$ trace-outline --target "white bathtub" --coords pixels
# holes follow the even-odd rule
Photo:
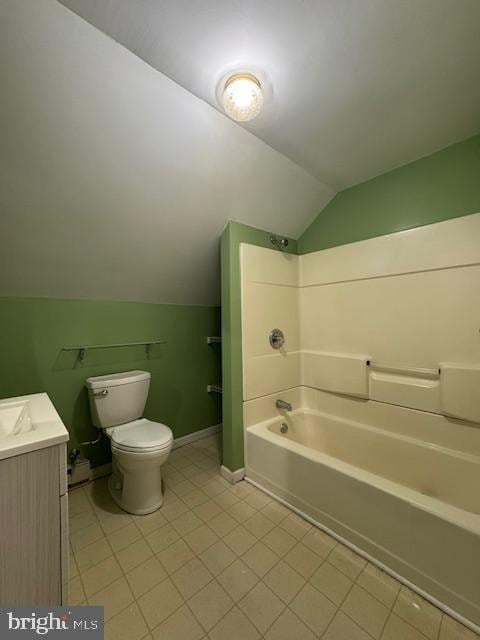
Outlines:
[[[267,412],[267,400],[262,399],[260,409],[253,404],[245,410],[246,472],[248,478],[288,503],[418,589],[458,617],[480,626],[480,455],[477,449],[468,446],[468,440],[480,436],[480,432],[469,432],[460,424],[458,431],[459,450],[444,445],[441,417],[422,416],[420,412],[383,406],[323,394],[326,410],[302,409],[252,424],[253,417],[262,418]],[[389,414],[392,420],[382,429],[381,423]],[[268,407],[273,407],[276,395],[268,399]],[[289,430],[283,435],[279,429],[285,423]],[[358,413],[362,422],[350,418]],[[437,442],[431,443],[430,433],[435,435]],[[340,408],[341,417],[331,411]],[[281,398],[292,400],[285,392]],[[292,393],[298,405],[299,395]]]

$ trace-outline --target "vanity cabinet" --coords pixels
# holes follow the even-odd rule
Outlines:
[[[66,454],[66,445],[62,443],[0,460],[0,606],[17,605],[55,606],[67,603],[68,571],[69,554],[68,547],[68,508]]]

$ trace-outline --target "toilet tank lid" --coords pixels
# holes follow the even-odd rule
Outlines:
[[[127,384],[138,382],[150,379],[151,375],[149,372],[141,371],[131,371],[87,378],[86,383],[89,388],[93,389],[102,387],[102,388]]]

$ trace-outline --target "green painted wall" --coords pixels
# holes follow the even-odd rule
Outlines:
[[[302,254],[420,226],[480,211],[480,139],[479,135],[339,193],[318,216],[297,242],[290,242],[289,252]],[[230,221],[223,234],[221,245],[223,366],[223,408],[224,464],[231,470],[240,469],[243,465],[242,366],[239,244],[244,242],[270,248],[269,233]]]
[[[451,146],[431,155],[338,193],[302,235],[298,242],[299,253],[303,254],[326,248],[416,227],[480,211],[480,134],[467,140]]]
[[[224,230],[221,241],[222,311],[222,356],[223,386],[223,464],[232,471],[244,466],[243,439],[242,372],[241,302],[240,297],[240,243],[246,243],[272,249],[270,241],[271,233],[231,221]],[[286,252],[297,254],[297,242],[291,239]]]
[[[206,345],[207,335],[218,335],[220,328],[220,311],[218,307],[183,306],[116,302],[38,299],[0,298],[0,398],[45,391],[51,398],[70,433],[70,448],[81,441],[94,438],[96,433],[91,424],[87,394],[84,382],[87,377],[134,369],[150,370],[152,378],[145,416],[171,426],[176,438],[221,422],[221,398],[206,392],[206,385],[221,380],[221,365],[218,347]],[[62,347],[84,343],[93,344],[139,341],[163,336],[169,343],[153,347],[148,361],[144,346],[90,351],[83,365],[76,363],[76,352],[62,352]],[[83,447],[83,453],[97,466],[109,461],[109,445],[105,438],[98,445]]]

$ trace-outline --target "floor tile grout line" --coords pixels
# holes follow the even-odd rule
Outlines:
[[[270,588],[270,586],[265,583],[264,580],[265,575],[275,568],[280,562],[284,561],[285,553],[283,556],[279,556],[273,549],[269,549],[274,553],[277,558],[277,560],[267,572],[260,578],[249,566],[249,568],[252,572],[258,579],[256,583],[235,603],[235,607],[237,605],[242,612],[247,618],[254,627],[260,633],[262,638],[264,638],[266,633],[268,633],[269,630],[289,606],[290,603],[284,603],[282,599]],[[250,593],[257,587],[260,582],[270,591],[274,594],[275,597],[279,599],[284,606],[282,610],[278,615],[271,623],[263,633],[259,631],[257,626],[255,624],[243,610],[238,604],[247,597],[249,593]],[[245,553],[240,556],[234,561],[230,565],[238,559],[245,563],[242,559],[244,556],[256,543],[254,545],[245,551]],[[218,624],[228,612],[216,623]],[[263,539],[261,538],[256,540],[259,542]],[[298,618],[298,615],[293,612],[292,613]],[[263,536],[264,538],[268,533]],[[305,582],[309,582],[306,579]],[[227,566],[224,571],[228,568]],[[305,536],[307,532],[306,531]]]
[[[342,607],[348,596],[352,590],[353,588],[357,583],[358,578],[361,574],[363,570],[363,568],[360,572],[355,580],[353,580],[339,569],[329,562],[328,559],[337,547],[339,543],[337,543],[330,549],[327,555],[323,558],[321,563],[315,572],[307,579],[305,579],[306,584],[307,583],[313,588],[317,591],[329,601],[336,609],[334,615],[333,615],[331,620],[322,634],[322,637],[327,632],[328,628],[333,621],[339,611],[340,611],[345,615],[360,628],[366,632],[373,640],[375,640],[371,634],[360,625],[359,625],[357,621],[353,620],[346,612],[342,610]],[[311,583],[311,579],[315,573],[319,568],[325,564],[326,563],[327,563],[334,568],[351,581],[352,584],[350,586],[348,590],[342,600],[340,604],[335,603],[334,601],[329,598],[327,594],[325,594],[317,588],[316,588],[314,584]],[[296,544],[300,543],[308,534],[312,529],[314,527],[310,527],[296,542]],[[305,624],[305,622],[292,610],[290,606],[294,599],[294,598],[287,604],[287,608],[298,618]],[[365,589],[359,585],[357,585],[369,595],[372,595]],[[317,554],[311,549],[309,550],[320,558],[321,557]],[[390,614],[390,609],[387,616],[387,621]],[[296,594],[295,598],[296,597],[297,597],[301,590]],[[382,604],[380,601],[376,600]],[[383,629],[382,627],[382,631],[383,633]],[[304,587],[303,585],[302,590]],[[287,533],[289,533],[288,530]],[[269,534],[264,534],[267,535]],[[294,548],[293,546],[292,549]],[[273,566],[272,569],[274,568]]]
[[[137,603],[137,599],[131,588],[130,584],[124,571],[123,568],[116,557],[116,554],[112,547],[108,538],[106,535],[107,543],[111,550],[113,556],[120,569],[122,576],[125,580],[126,583],[134,602]],[[112,618],[118,615],[127,609],[133,603],[129,603],[125,608],[115,614]],[[141,608],[137,605],[141,615],[148,629],[149,627],[143,615]],[[109,585],[105,586],[105,589],[113,584],[115,581],[114,579]],[[87,597],[87,601],[89,601],[91,597]],[[104,626],[108,623],[104,622]],[[100,590],[95,593],[98,593],[102,590]]]
[[[255,624],[243,610],[239,605],[239,602],[246,598],[258,585],[260,582],[280,600],[284,604],[277,594],[275,594],[267,584],[263,582],[263,577],[259,577],[248,565],[246,565],[255,576],[257,578],[257,582],[248,590],[242,596],[238,601],[234,601],[234,607],[236,605],[254,627],[256,629],[261,633],[258,629]],[[233,562],[224,569],[223,573],[238,560],[240,560],[245,564],[246,564],[242,559],[249,549],[241,556],[238,556]],[[288,605],[285,605],[285,607],[264,633],[261,637],[263,637],[278,618],[283,612]],[[279,564],[282,560],[282,558],[277,556],[277,560],[269,571]],[[219,583],[228,596],[233,600],[221,583]],[[227,611],[219,620],[216,624],[218,624],[228,613]]]
[[[415,626],[409,621],[404,618],[401,614],[396,612],[392,609],[389,618],[393,615],[397,616],[399,619],[410,627],[425,640],[432,640],[432,639]]]
[[[387,618],[387,620],[389,616],[393,609],[393,607],[397,599],[400,592],[400,590],[398,591],[393,604],[390,606],[386,605],[385,603],[381,601],[377,598],[361,585],[356,582],[358,581],[355,581],[352,586],[352,589],[355,585],[356,586],[363,591],[377,602],[387,609],[388,613]]]
[[[273,592],[269,586],[264,582],[264,578],[267,573],[277,566],[280,562],[284,560],[284,556],[278,556],[278,554],[272,550],[271,551],[276,555],[277,559],[277,560],[273,566],[261,577],[259,577],[253,570],[252,572],[256,577],[257,578],[257,582],[237,601],[232,601],[234,602],[234,606],[237,606],[249,620],[254,626],[258,631],[258,628],[255,624],[248,616],[242,609],[239,605],[239,602],[248,596],[248,594],[256,588],[260,582],[270,591],[274,594],[276,598],[278,598],[284,607],[275,620],[273,620],[271,624],[267,629],[265,632],[266,634],[270,628],[285,610],[287,607],[288,609],[288,604],[284,603],[278,596],[278,595]],[[256,544],[262,540],[262,538],[257,538],[255,543],[241,555],[237,555],[234,551],[236,557],[230,564],[225,567],[219,575],[215,576],[214,577],[214,578],[219,584],[223,589],[226,593],[226,590],[224,589],[222,584],[218,581],[218,577],[223,573],[238,560],[240,560],[245,563],[246,562],[242,559],[251,548]],[[217,624],[230,612],[233,607],[232,607],[218,620],[216,624]],[[280,523],[277,524],[273,523],[275,527],[276,526],[280,526]],[[240,526],[244,523],[238,523],[237,526]],[[305,535],[309,532],[308,531],[303,534]],[[201,588],[204,588],[209,585],[205,585],[205,586]],[[258,513],[261,511],[257,510],[256,512]],[[306,579],[304,583],[308,582]],[[255,514],[251,516],[253,518]],[[264,638],[264,635],[260,636]],[[288,517],[289,513],[286,517]],[[250,519],[249,517],[247,520]],[[230,596],[230,599],[232,599]],[[251,571],[250,567],[249,568]],[[229,595],[228,593],[226,594]]]
[[[126,573],[116,557],[116,553],[110,543],[108,539],[108,535],[106,535],[102,527],[102,530],[112,553],[112,555],[117,563],[125,579],[128,588],[138,608],[147,628],[150,632],[145,635],[148,635],[152,631],[145,617],[137,597],[133,592],[128,581]],[[170,576],[167,571],[163,564],[151,547],[146,539],[145,540],[146,544],[148,545],[152,552],[160,563],[160,564],[165,572],[166,577],[144,594],[141,596],[145,595],[168,578],[171,580]],[[116,613],[114,617],[118,615],[127,609],[133,603],[131,603],[120,611]],[[88,602],[89,599],[86,594],[82,579],[80,575],[80,582],[81,580],[83,590]],[[185,598],[184,598],[182,593],[178,589],[174,583],[175,589],[176,589],[186,604]],[[138,532],[139,531],[141,538],[145,538],[143,532],[137,528]],[[115,580],[110,583],[103,588],[106,588],[112,585]],[[94,511],[97,520],[99,520],[98,515]],[[100,593],[101,589],[100,590],[95,593]],[[179,607],[174,611],[177,611]],[[87,496],[86,495],[88,501],[88,494]],[[92,594],[92,596],[94,595],[96,594]],[[101,523],[100,526],[101,528]]]
[[[348,575],[339,568],[334,565],[328,560],[330,556],[333,552],[341,543],[337,541],[337,544],[333,547],[332,548],[325,559],[326,562],[329,562],[330,565],[339,571],[353,583],[350,588],[345,597],[342,601],[342,604],[338,607],[338,611],[341,610],[341,606],[342,606],[346,598],[350,592],[353,588],[353,586],[357,584],[358,580],[364,569],[363,568],[354,580],[351,579],[349,575]],[[396,602],[401,591],[403,585],[399,582],[399,589],[395,598],[394,603],[389,610],[385,603],[378,599],[375,595],[371,593],[361,585],[359,583],[358,586],[360,588],[377,601],[388,609],[388,613],[387,618],[384,625],[382,629],[382,634],[387,623],[393,612],[393,609]],[[371,634],[358,624],[358,622],[354,620],[346,613],[342,609],[342,613],[345,615],[369,635],[372,637]],[[415,631],[419,631],[418,629],[409,623],[401,616],[399,616],[399,617],[412,627]],[[427,640],[432,640],[427,638],[424,634],[420,632],[423,637]],[[438,637],[439,636],[441,628],[441,622],[438,631]],[[442,611],[441,611],[439,610],[442,616],[442,620],[445,615]],[[366,559],[366,563],[364,568],[370,564]],[[308,530],[301,539],[301,540],[308,534]],[[355,556],[360,557],[362,557],[357,555],[359,554],[355,554]],[[321,594],[324,595],[328,598],[329,597],[325,595],[327,594]],[[311,584],[309,579],[308,582]],[[333,602],[330,600],[329,598],[330,602]],[[310,585],[313,586],[314,588],[314,585]],[[318,588],[317,591],[319,591]],[[268,495],[270,494],[265,494]],[[296,512],[291,512],[294,513]],[[346,545],[341,545],[344,546]]]
[[[175,588],[178,592],[182,598],[185,604],[188,606],[188,601],[178,589],[178,588],[174,582],[172,581],[171,576],[173,574],[169,574],[165,567],[158,556],[158,555],[156,552],[155,553],[149,544],[149,543],[148,540],[145,540],[147,544],[155,555],[162,566],[166,573],[166,577],[162,580],[156,585],[155,585],[149,590],[140,596],[142,597],[147,594],[154,589],[168,578],[173,583]],[[192,595],[191,597],[194,597],[195,594],[199,592],[204,588],[213,582],[213,580],[216,580],[216,576],[213,576],[206,566],[205,564],[194,550],[192,548],[192,550],[195,555],[205,566],[208,572],[212,575],[212,579],[207,583],[200,589],[193,594]],[[139,604],[138,606],[143,618],[144,618],[147,628],[151,629],[147,622],[145,618],[142,610]],[[138,602],[138,598],[132,592],[132,594],[134,597],[135,602]],[[124,574],[128,584],[128,579],[126,575],[123,571],[123,569],[120,565],[120,568]],[[171,615],[177,611],[183,605],[179,605]],[[174,542],[173,542],[164,549],[164,550],[176,543]],[[225,590],[221,584],[222,583],[218,583],[221,588],[225,591]],[[179,534],[180,539],[184,539],[184,537]],[[184,563],[179,569],[186,565],[188,563]],[[192,615],[194,615],[195,619],[197,619],[193,611],[192,610]],[[144,537],[142,533],[140,530],[140,534]],[[115,555],[115,551],[114,553],[112,548],[113,555]],[[122,612],[119,612],[115,615],[120,615],[118,614]],[[219,621],[224,617],[224,616],[221,617]],[[185,541],[187,545],[188,545],[188,542]],[[111,545],[109,543],[109,545],[111,549]],[[233,563],[237,558],[232,562],[233,565]],[[114,583],[110,583],[110,585]],[[121,610],[124,611],[125,609]],[[167,619],[169,617],[168,615]],[[231,600],[230,596],[229,597]],[[236,604],[235,602],[234,605]],[[189,608],[191,611],[190,607]],[[230,608],[229,611],[231,610]],[[161,624],[163,623],[158,623]]]
[[[360,587],[365,591],[378,602],[389,609],[391,611],[394,605],[401,590],[402,584],[394,578],[377,567],[367,560],[365,566],[354,581],[354,583]],[[391,605],[387,605],[384,601],[380,600],[377,596],[369,591],[365,586],[361,585],[358,581],[362,575],[369,566],[375,567],[379,571],[383,573],[387,576],[398,585],[397,593]]]
[[[141,616],[145,623],[146,628],[150,630],[150,627],[138,602],[138,599],[132,589],[128,580],[127,576],[117,558],[116,559],[116,554],[112,547],[108,538],[105,534],[106,539],[111,551],[114,558],[118,565],[132,597],[133,597],[133,602],[136,604]],[[133,603],[129,603],[125,608],[115,614],[112,619],[125,611]],[[111,586],[115,580],[114,580],[106,586]],[[87,597],[87,603],[90,599],[90,597]],[[143,537],[141,530],[139,534]],[[104,622],[104,628],[107,623],[108,622]],[[102,590],[100,590],[95,593],[98,593]]]
[[[117,557],[116,556],[117,552],[121,551],[122,549],[126,548],[131,545],[127,545],[124,547],[115,551],[114,550],[108,538],[108,535],[110,534],[106,534],[104,531],[104,536],[107,540],[107,542],[110,548],[115,560],[119,566],[122,573],[126,579],[129,587],[130,592],[131,591],[130,587],[128,583],[128,579],[126,575],[127,572],[124,571],[123,568],[118,561]],[[171,579],[171,574],[168,572],[158,556],[158,552],[155,552],[149,543],[148,539],[147,541],[146,538],[146,537],[141,530],[138,529],[138,527],[136,527],[139,532],[140,536],[145,539],[145,541],[151,550],[162,566],[166,573],[167,574],[165,575]],[[180,539],[183,539],[195,555],[202,563],[211,575],[212,575],[208,568],[199,556],[199,554],[189,545],[188,541],[185,540],[185,535],[187,535],[190,533],[191,533],[202,526],[203,525],[199,525],[199,527],[197,527],[191,531],[190,531],[186,534],[182,536],[183,535],[179,534]],[[248,549],[240,556],[238,556],[223,570],[225,570],[238,559],[242,557],[247,553],[249,549]],[[86,596],[87,597],[87,600],[92,596],[99,592],[100,591],[104,588],[107,588],[116,581],[114,579],[113,581],[101,589],[97,592],[93,593],[90,597]],[[274,568],[283,558],[279,558],[277,562],[272,566],[270,570]],[[203,550],[202,551],[202,552],[206,550],[215,544],[215,542],[214,542]],[[174,542],[173,542],[164,549],[165,550],[174,544],[176,543]],[[213,576],[211,581],[209,581],[209,585],[212,580],[217,578],[219,576]],[[298,540],[300,541],[308,532],[308,531],[304,533],[304,535]],[[110,533],[114,533],[124,527],[122,527],[118,529]],[[263,580],[264,575],[262,578],[259,578],[259,581],[261,581],[265,584],[263,581]],[[244,523],[237,523],[237,526],[240,526]],[[184,563],[179,569],[186,565],[188,563]],[[282,521],[288,517],[289,517],[290,514],[288,514]],[[137,600],[136,596],[132,593],[132,596],[133,594],[135,600]],[[261,540],[261,538],[257,538],[257,542]],[[100,520],[96,514],[95,515],[97,518],[97,520]],[[157,585],[156,585],[151,588],[154,589]],[[253,518],[255,514],[254,514],[250,517]],[[136,567],[134,567],[129,571],[131,571]],[[259,511],[260,510],[256,510],[257,514]],[[85,588],[83,587],[84,592],[85,592]],[[83,585],[83,579],[82,581],[82,587]],[[147,593],[152,590],[150,590],[145,593]],[[142,594],[142,596],[145,595],[147,594]],[[280,522],[278,525],[275,526],[279,526]],[[161,526],[158,528],[162,528]],[[183,598],[183,594],[181,594],[182,596]],[[250,519],[249,517],[247,520]],[[244,598],[246,594],[247,595],[246,593],[244,596]],[[124,525],[127,526],[129,525]],[[151,533],[153,532],[148,532]],[[130,543],[133,544],[135,543]],[[253,544],[252,547],[254,546]],[[206,586],[208,585],[203,585]],[[181,499],[180,497],[179,499]],[[244,498],[243,500],[245,500]],[[179,517],[181,517],[180,515]],[[133,520],[132,522],[134,522]],[[172,520],[171,522],[173,522]],[[273,524],[275,524],[274,522]],[[155,530],[157,530],[156,528]],[[160,584],[159,582],[158,584]],[[267,586],[266,584],[265,586]],[[252,588],[254,588],[253,586]],[[86,595],[86,593],[84,594]],[[103,531],[103,528],[102,529]],[[178,591],[178,588],[177,589]]]
[[[382,627],[382,630],[377,639],[356,620],[350,615],[345,611],[343,609],[339,609],[343,615],[353,622],[356,626],[368,635],[373,640],[380,640],[387,622],[388,621],[390,612],[389,613]]]
[[[282,526],[282,523],[292,515],[302,518],[294,512],[286,513],[280,520],[272,518],[262,512],[264,505],[259,505],[255,500],[251,500],[252,504],[250,504],[249,499],[256,491],[251,491],[239,498],[237,494],[232,491],[232,488],[224,485],[224,489],[212,495],[203,492],[202,488],[206,483],[199,484],[195,484],[193,489],[182,496],[175,493],[174,487],[170,487],[171,497],[184,503],[186,511],[175,518],[168,520],[163,524],[144,534],[134,519],[122,526],[107,534],[102,527],[101,520],[95,508],[93,500],[85,490],[84,494],[90,509],[79,513],[84,513],[93,512],[96,521],[100,526],[102,533],[102,537],[92,543],[94,544],[102,539],[106,539],[109,548],[113,557],[120,569],[121,575],[126,579],[129,591],[134,603],[138,603],[138,599],[132,591],[127,578],[126,574],[142,564],[140,563],[134,567],[129,568],[128,572],[124,570],[123,566],[119,563],[117,556],[121,551],[140,541],[144,541],[153,555],[158,561],[165,572],[165,577],[140,597],[144,596],[168,578],[171,582],[181,597],[183,603],[187,605],[195,619],[198,620],[189,605],[189,600],[215,580],[218,585],[228,596],[233,604],[215,623],[207,634],[218,624],[236,607],[245,614],[238,604],[260,583],[278,598],[278,596],[265,581],[265,576],[283,561],[290,550],[294,548],[303,541],[310,531],[315,529],[315,527],[310,527],[301,534],[300,538],[292,534],[287,527]],[[260,577],[254,572],[256,583],[237,601],[233,600],[228,593],[219,580],[222,574],[238,560],[245,562],[244,557],[258,542],[263,542],[264,538],[277,527],[294,538],[293,546],[286,552],[281,555],[269,548],[276,556],[276,562]],[[224,542],[225,535],[219,535],[216,531],[210,524],[215,517],[225,514],[229,515],[228,510],[234,505],[225,506],[216,502],[214,498],[231,493],[237,499],[234,504],[245,503],[255,511],[246,519],[239,520],[234,518],[235,524],[231,531],[241,527],[247,531],[255,538],[255,542],[240,554],[227,545],[228,548],[234,553],[234,557],[227,565],[223,566],[221,572],[213,573],[205,563],[201,555],[206,551],[219,542]],[[169,548],[181,539],[187,546],[193,555],[192,560],[196,558],[200,561],[210,576],[210,580],[198,590],[187,600],[178,589],[175,583],[172,579],[172,575],[188,563],[184,563],[177,568],[174,572],[170,573],[160,559],[159,554],[163,551]],[[351,585],[339,605],[334,602],[325,594],[312,584],[311,580],[315,572],[306,579],[302,574],[303,585],[295,595],[286,603],[280,598],[282,605],[282,610],[279,614],[271,623],[264,633],[260,633],[261,637],[265,637],[271,627],[282,614],[287,609],[300,620],[303,621],[290,607],[292,602],[301,590],[308,584],[325,597],[332,603],[335,608],[335,612],[330,622],[322,634],[322,638],[328,630],[333,620],[338,613],[340,611],[357,625],[359,623],[341,609],[352,590],[355,585],[387,609],[387,616],[385,622],[382,627],[379,638],[384,635],[386,625],[393,615],[395,606],[401,592],[401,584],[392,604],[387,606],[385,602],[379,599],[359,582],[360,578],[370,564],[367,562],[354,579],[353,579],[330,561],[332,555],[340,543],[336,543],[328,552],[325,557],[319,555],[311,548],[307,545],[305,545],[308,549],[318,557],[321,562],[316,571],[327,562],[331,566],[351,581]],[[186,533],[181,533],[173,526],[178,536],[177,540],[169,544],[165,548],[160,551],[154,551],[146,536],[157,531],[167,524],[171,524],[183,515],[190,512],[197,516],[202,522]],[[110,541],[109,536],[114,534],[130,524],[134,523],[139,535],[138,539],[114,551]],[[196,551],[186,538],[203,526],[205,526],[217,536],[214,541],[201,548],[201,551]],[[259,514],[263,514],[273,526],[268,531],[260,536],[250,530],[245,524]],[[205,520],[199,517],[195,509],[208,501],[213,501],[221,511],[213,518],[208,518]],[[196,491],[198,491],[206,496],[201,503],[190,506],[183,498],[184,498]],[[158,625],[151,630],[140,607],[138,607],[149,631],[145,637],[148,637],[159,626],[175,613],[184,604],[181,604]],[[81,585],[86,597],[82,576],[85,572],[80,572],[77,562],[75,551],[71,550],[73,559],[77,568],[77,577],[79,577]],[[437,640],[441,631],[443,620],[446,616],[440,610],[440,623],[436,635]],[[400,619],[417,631],[427,640],[429,639],[400,615]],[[132,601],[125,608],[120,611],[115,613],[115,617],[121,614],[127,607],[132,605]],[[110,583],[103,588],[108,589],[115,581],[117,578]],[[251,622],[258,631],[257,627],[247,614],[247,618]],[[270,498],[268,503],[276,504],[275,500]],[[196,463],[186,457],[190,461],[189,467]],[[213,479],[220,477],[216,474],[213,474]],[[287,562],[288,566],[294,570],[296,569]],[[76,551],[78,551],[89,546],[89,544]],[[366,629],[365,631],[371,638],[371,635]],[[360,624],[358,628],[363,628]],[[182,475],[180,471],[176,471]]]
[[[265,636],[275,623],[285,611],[287,609],[289,609],[289,605],[290,603],[285,604],[277,594],[273,592],[273,591],[264,581],[265,574],[260,580],[265,587],[269,589],[285,606],[279,614],[272,622],[264,632],[262,637],[266,637]],[[273,565],[269,571],[270,571],[283,561],[283,557],[279,557],[278,561]],[[301,589],[303,589],[305,585],[303,585]],[[252,591],[254,587],[253,586]]]
[[[189,605],[188,604],[188,602],[180,591],[178,591],[178,587],[175,584],[171,579],[171,574],[169,574],[165,567],[158,556],[158,555],[151,547],[147,539],[145,541],[152,551],[152,553],[156,556],[162,567],[166,573],[166,577],[162,580],[156,585],[154,585],[151,589],[146,592],[141,597],[147,594],[156,587],[168,578],[173,582],[174,586],[179,593],[182,598],[185,604]],[[103,533],[111,550],[112,554],[112,555],[119,566],[122,573],[125,578],[130,592],[134,599],[134,602],[138,603],[138,599],[135,595],[131,590],[126,573],[123,569],[123,568],[118,561],[119,560],[115,557],[117,552],[113,550],[113,548],[111,545],[110,541],[108,539],[108,534],[105,533],[102,528]],[[216,576],[213,576],[206,566],[205,564],[206,568],[212,577],[213,578],[195,593],[197,593],[207,586],[214,580],[216,580]],[[142,610],[140,606],[138,605],[140,611],[148,629],[150,629],[150,627],[147,622],[145,618]],[[113,580],[113,581],[95,593],[99,593],[103,588],[107,588],[112,585],[115,581],[116,579]],[[128,608],[128,606],[131,606],[131,603],[124,608],[126,609],[123,609],[114,615],[118,615]],[[204,564],[203,562],[196,552],[192,549],[193,552],[198,559]],[[139,530],[139,531],[141,538],[145,538],[145,536],[141,530]],[[237,560],[240,556],[239,556],[233,560],[231,564]],[[83,586],[83,580],[81,580],[83,589],[86,596],[85,590]],[[95,512],[96,520],[100,520],[97,515]],[[184,536],[179,535],[180,539],[184,539]],[[222,586],[221,583],[218,583],[221,588],[225,591]],[[183,605],[179,605],[175,611],[176,611]],[[186,535],[187,535],[195,530],[195,529],[185,534]],[[165,548],[168,548],[173,545],[167,545],[169,546]],[[110,533],[115,533],[116,530]],[[224,616],[221,617],[219,621],[224,617]],[[89,600],[89,596],[88,598],[86,595],[88,601]],[[192,597],[196,594],[194,594],[190,597]],[[192,610],[192,614],[195,615],[193,612]],[[187,545],[189,544],[185,541]],[[116,551],[118,551],[122,550],[120,549]],[[127,545],[127,547],[129,546],[131,545]],[[92,596],[94,595],[96,594],[92,594]],[[225,569],[228,568],[227,566]],[[88,495],[87,498],[88,500]],[[171,543],[174,544],[176,543]],[[184,566],[183,564],[182,567]],[[236,604],[235,602],[234,605]],[[231,610],[230,608],[229,611]]]
[[[227,595],[232,602],[234,603],[232,608],[231,606],[226,613],[225,611],[225,613],[215,624],[214,626],[220,622],[235,606],[239,608],[249,620],[257,630],[259,629],[256,626],[239,606],[239,603],[241,599],[242,601],[257,585],[258,587],[258,583],[261,582],[264,584],[263,581],[263,579],[258,577],[258,575],[253,572],[256,577],[257,578],[258,578],[257,582],[244,594],[240,600],[237,601],[234,601],[228,593],[223,586],[221,582],[219,582],[218,577],[223,573],[230,567],[238,560],[240,560],[243,562],[244,562],[242,559],[243,557],[248,551],[251,547],[250,548],[246,550],[244,554],[239,555],[231,549],[235,555],[236,556],[232,562],[225,567],[222,571],[221,573],[216,576],[213,577],[213,580],[212,580],[201,588],[195,593],[199,593],[200,591],[208,586],[208,584],[212,584],[211,583],[214,579],[226,594],[227,592]],[[187,606],[188,606],[195,618],[196,619],[198,620],[194,612],[188,604],[188,601],[186,601]],[[275,566],[283,559],[276,554],[278,559],[274,566]],[[237,523],[237,527],[242,525],[241,524],[241,523]],[[195,594],[190,597],[194,597]],[[209,631],[205,633],[209,634]],[[270,589],[267,585],[265,585],[266,586]],[[282,613],[284,610],[283,608]]]
[[[399,589],[392,605],[388,612],[388,614],[382,627],[381,631],[379,635],[379,640],[383,637],[385,630],[386,627],[390,619],[393,612],[393,609],[398,599],[400,593],[400,589]]]
[[[87,492],[84,491],[84,487],[82,487],[82,491],[83,490],[87,500],[92,507],[93,512],[100,528],[102,531],[102,537],[105,538],[113,556],[113,551],[109,542],[108,541],[104,531],[101,525],[101,523],[95,510],[87,493]],[[87,603],[89,599],[91,597],[87,595],[83,578],[83,574],[90,570],[94,568],[94,566],[93,566],[91,567],[90,567],[86,570],[79,573],[82,584],[82,585],[83,590]],[[103,538],[99,538],[98,540],[91,544],[93,544],[97,542]],[[84,548],[88,547],[90,545],[86,545]],[[108,586],[113,583],[109,583],[109,584],[105,586]],[[83,549],[79,549],[76,551],[80,551]],[[95,595],[93,592],[92,596]],[[73,553],[74,553],[75,556],[75,550]],[[107,557],[105,560],[108,559]]]
[[[383,636],[385,631],[385,628],[394,613],[395,606],[399,598],[401,590],[401,588],[400,588],[397,593],[393,603],[386,621],[384,627],[380,636],[380,640]]]
[[[439,627],[437,633],[436,640],[440,640],[441,630],[442,630],[443,622],[445,614],[444,614],[442,610],[441,615]]]
[[[231,597],[224,588],[222,584],[218,582],[215,576],[210,582],[205,585],[194,594],[186,603],[187,606],[191,612],[194,617],[202,628],[205,629],[205,628],[189,604],[189,600],[199,593],[209,585],[215,580],[220,588],[224,591],[229,599],[233,602],[233,606],[228,609],[211,628],[209,631],[205,631],[206,635],[209,635],[210,631],[234,608],[237,604]]]
[[[351,591],[356,583],[351,580],[352,584],[349,588],[341,601],[337,606],[337,610],[322,634],[320,637],[323,638],[339,612],[341,611],[345,616],[347,614],[341,609]],[[346,577],[349,577],[328,561],[328,559],[335,549],[337,548],[338,544],[336,544],[330,550],[325,559],[325,563],[327,563],[332,566],[336,569]],[[355,622],[356,625],[359,626],[358,623]]]

